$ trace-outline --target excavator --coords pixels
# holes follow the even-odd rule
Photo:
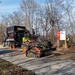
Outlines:
[[[34,31],[32,35],[28,30],[27,30],[25,26],[9,26],[11,27],[7,27],[6,31],[6,35],[4,40],[3,43],[6,44],[7,42],[7,45],[15,45],[16,47],[19,46],[21,47],[24,52],[25,52],[27,57],[40,57],[49,55],[51,53],[51,49],[52,45],[50,41],[46,40],[42,40],[40,37],[40,36],[34,34]],[[22,43],[22,39],[24,36],[25,34],[27,38],[28,37],[30,40],[30,42],[24,43]]]

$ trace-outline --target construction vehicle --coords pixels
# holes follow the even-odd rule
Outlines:
[[[51,52],[51,46],[52,46],[51,42],[46,41],[46,43],[44,42],[39,43],[37,40],[36,42],[34,42],[30,43],[30,44],[26,52],[26,56],[29,57],[40,57],[49,55]]]
[[[28,33],[26,32],[30,33],[29,32],[24,26],[9,26],[11,27],[7,27],[5,33],[3,44],[3,46],[7,46],[5,45],[11,46],[9,45],[21,46],[22,44],[22,37],[23,37],[25,32]]]
[[[23,52],[25,52],[27,57],[40,57],[49,55],[52,51],[51,48],[52,50],[52,45],[50,41],[46,40],[42,40],[40,37],[40,36],[32,34],[32,35],[29,36],[30,42],[27,42],[23,43],[22,48]],[[27,37],[28,37],[28,36],[27,35]]]
[[[27,57],[39,57],[49,55],[51,53],[51,49],[52,45],[51,42],[50,42],[46,40],[44,40],[44,41],[39,38],[39,36],[34,34],[34,31],[32,35],[24,26],[9,26],[11,27],[7,27],[6,31],[6,35],[4,41],[3,42],[5,47],[6,44],[10,46],[11,45],[15,45],[17,47],[18,46],[22,47],[22,50],[25,51]],[[22,43],[22,39],[24,36],[25,34],[30,40],[30,42],[26,43]]]

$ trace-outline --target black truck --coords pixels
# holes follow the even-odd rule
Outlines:
[[[22,38],[25,36],[23,35],[28,33],[29,35],[30,33],[26,28],[25,26],[9,26],[11,27],[7,27],[6,30],[3,43],[3,46],[9,45],[10,47],[10,44],[13,44],[17,46],[21,46],[22,44]]]

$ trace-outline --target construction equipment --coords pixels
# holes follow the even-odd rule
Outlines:
[[[51,53],[51,49],[52,45],[51,42],[50,42],[46,40],[42,41],[43,40],[39,40],[36,38],[37,39],[30,42],[23,44],[22,48],[23,50],[23,52],[25,52],[27,57],[40,57],[49,55]],[[38,38],[39,38],[39,37],[38,36]]]
[[[3,43],[3,46],[10,45],[8,46],[12,45],[19,46],[21,47],[22,43],[22,37],[25,35],[23,34],[28,32],[29,34],[29,31],[23,26],[9,26],[11,27],[7,27],[6,30]]]
[[[6,32],[6,34],[5,39],[3,43],[4,43],[5,46],[7,42],[7,46],[8,45],[12,47],[12,45],[17,46],[15,47],[19,46],[22,47],[22,51],[25,52],[27,57],[39,57],[49,55],[51,53],[51,49],[52,45],[50,41],[49,43],[49,41],[40,39],[40,37],[39,36],[34,34],[35,33],[31,34],[24,26],[9,26],[11,27],[7,27]],[[30,39],[30,42],[27,42],[23,43],[22,41],[22,37],[23,39],[24,35]]]

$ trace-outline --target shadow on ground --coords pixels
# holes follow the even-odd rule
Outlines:
[[[0,49],[0,55],[3,54],[10,53],[11,52],[15,52],[11,50]]]

